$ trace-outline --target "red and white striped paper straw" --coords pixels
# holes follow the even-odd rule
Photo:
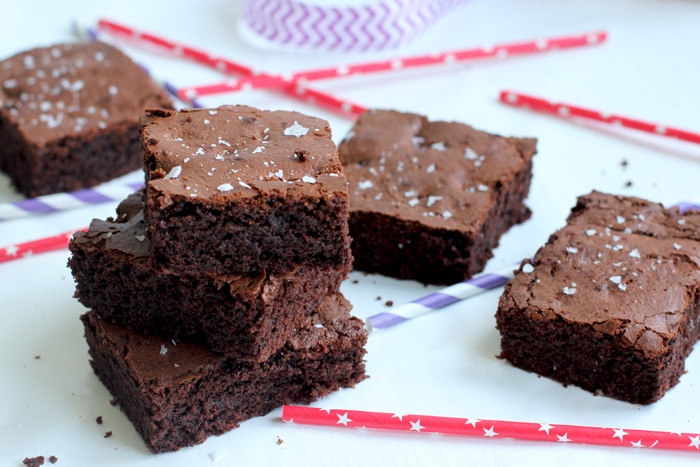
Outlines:
[[[504,438],[532,441],[585,444],[624,447],[649,448],[700,452],[700,434],[675,432],[653,431],[611,427],[602,427],[495,420],[485,420],[473,418],[461,418],[424,415],[388,413],[353,410],[325,409],[284,405],[282,409],[282,420],[286,422],[347,428],[362,428],[419,433],[436,433],[495,439]]]
[[[500,94],[500,101],[506,104],[518,107],[524,107],[536,111],[555,115],[566,118],[576,117],[624,127],[693,143],[700,144],[700,133],[696,133],[660,124],[614,114],[609,114],[604,112],[566,103],[553,102],[542,98],[511,91],[503,90]]]
[[[64,249],[68,246],[70,240],[75,232],[80,230],[84,231],[88,229],[78,229],[78,230],[67,232],[52,236],[26,242],[15,244],[0,248],[0,263],[6,262],[27,257],[46,252]]]
[[[355,64],[330,67],[293,73],[286,77],[267,75],[239,78],[206,85],[185,87],[181,88],[182,96],[190,98],[254,88],[258,89],[285,86],[285,83],[310,81],[356,75],[399,70],[454,63],[487,58],[503,58],[513,56],[538,53],[601,44],[607,40],[607,32],[597,32],[531,40],[444,52]]]
[[[170,52],[175,55],[215,69],[226,74],[238,73],[247,76],[256,76],[267,79],[278,79],[272,75],[261,73],[248,66],[232,60],[215,56],[197,48],[170,40],[148,32],[138,30],[110,20],[102,19],[98,23],[98,29],[116,36],[127,39],[138,45],[146,45]],[[300,83],[288,82],[278,90],[292,97],[321,106],[346,116],[355,117],[364,111],[364,107],[353,102],[336,97],[322,91],[310,88]],[[180,90],[179,95],[185,100],[190,100],[195,97]]]

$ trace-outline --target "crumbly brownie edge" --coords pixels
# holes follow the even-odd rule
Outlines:
[[[147,196],[146,219],[155,260],[164,270],[179,274],[195,273],[216,274],[245,273],[264,270],[279,273],[291,271],[298,265],[325,267],[350,268],[352,263],[348,222],[347,194],[338,193],[334,196],[305,197],[288,199],[269,197],[221,204],[193,203],[181,197],[169,197],[167,204],[149,191]]]

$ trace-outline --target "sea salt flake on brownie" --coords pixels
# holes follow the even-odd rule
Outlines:
[[[309,130],[309,128],[304,127],[295,120],[292,125],[284,129],[284,133],[282,133],[286,136],[294,136],[298,138],[307,134]]]

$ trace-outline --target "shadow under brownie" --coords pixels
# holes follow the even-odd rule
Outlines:
[[[258,361],[266,360],[301,328],[309,325],[311,317],[323,299],[336,294],[349,268],[316,268],[301,266],[289,272],[279,274],[259,272],[249,274],[217,276],[201,275],[176,275],[163,272],[153,260],[143,218],[144,193],[140,190],[122,202],[117,209],[118,219],[93,220],[88,231],[76,233],[69,246],[72,255],[68,262],[76,281],[76,298],[100,317],[143,333],[159,335],[168,340],[194,342],[218,352]]]
[[[505,138],[476,130],[467,125],[454,122],[431,122],[421,115],[384,110],[369,110],[362,114],[351,131],[339,146],[339,152],[349,184],[350,226],[355,269],[402,279],[411,279],[430,284],[449,284],[462,281],[483,270],[502,234],[511,227],[529,218],[530,210],[523,204],[529,190],[536,139]]]
[[[532,263],[524,262],[501,296],[496,318],[501,337],[501,356],[517,367],[596,393],[633,403],[648,404],[659,399],[678,382],[684,371],[684,362],[698,338],[700,298],[700,212],[681,213],[638,198],[617,196],[594,192],[580,198],[570,215],[566,226],[552,235],[546,245],[537,252]]]
[[[18,191],[29,197],[93,186],[142,167],[143,159],[139,136],[139,120],[146,108],[173,108],[169,96],[151,81],[146,72],[115,48],[100,42],[89,43],[63,44],[23,52],[0,62],[0,170],[8,174]]]

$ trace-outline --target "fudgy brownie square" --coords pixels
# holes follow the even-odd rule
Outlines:
[[[76,233],[69,245],[72,255],[68,262],[77,284],[75,294],[79,301],[99,317],[143,333],[159,335],[168,340],[194,342],[218,352],[229,354],[241,359],[265,360],[282,347],[300,328],[308,326],[322,299],[337,292],[347,273],[346,269],[300,267],[290,272],[277,274],[261,272],[242,275],[175,275],[164,272],[153,262],[143,218],[144,192],[140,191],[129,197],[118,206],[116,219],[93,220],[88,231]]]
[[[147,183],[146,223],[155,259],[164,269],[177,273],[229,274],[255,271],[288,272],[300,266],[350,268],[352,259],[348,231],[347,185],[327,121],[294,112],[280,111],[263,111],[243,106],[225,106],[210,110],[152,111],[143,119],[142,139],[144,148]]]
[[[700,211],[682,213],[641,199],[594,192],[579,198],[568,219],[566,226],[552,235],[545,246],[538,251],[532,262],[524,261],[500,298],[496,319],[501,336],[501,356],[517,367],[596,393],[633,403],[648,404],[660,399],[677,382],[684,371],[684,361],[698,338],[700,295]]]
[[[355,269],[403,279],[413,279],[423,283],[446,284],[462,281],[483,270],[502,234],[512,226],[528,219],[531,211],[522,203],[529,191],[533,156],[536,151],[536,139],[506,138],[476,130],[464,123],[432,121],[421,115],[384,110],[370,110],[363,113],[339,147],[340,156],[349,185],[350,209],[350,231]]]
[[[353,317],[334,321],[322,321],[300,331],[267,361],[257,363],[226,357],[194,344],[182,343],[176,345],[157,337],[142,335],[99,318],[93,311],[82,316],[93,369],[99,378],[117,400],[120,406],[152,452],[172,451],[203,442],[208,436],[221,434],[238,426],[241,421],[263,415],[284,404],[309,403],[343,387],[351,387],[365,378],[364,357],[367,333],[361,320]],[[322,305],[349,310],[349,305],[339,296]]]
[[[29,197],[89,187],[142,167],[143,159],[139,136],[139,120],[146,108],[172,108],[172,103],[167,94],[151,82],[146,72],[115,48],[100,42],[64,44],[22,52],[0,62],[0,169],[8,174],[18,191]]]

